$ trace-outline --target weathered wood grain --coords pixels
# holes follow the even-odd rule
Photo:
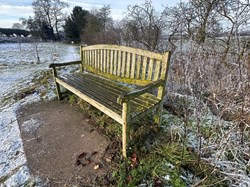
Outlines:
[[[140,79],[141,77],[141,71],[142,59],[141,55],[139,55],[137,56],[136,67],[137,67],[136,74],[136,79]]]
[[[146,80],[147,66],[148,58],[144,56],[143,59],[142,73],[141,78],[142,80]]]
[[[135,71],[135,64],[136,66],[135,62],[136,58],[136,54],[134,53],[132,53],[132,57],[131,68],[131,78],[134,79],[135,77],[136,72]]]
[[[149,66],[147,72],[147,80],[150,80],[151,82],[153,75],[154,63],[154,59],[150,58],[149,62]]]

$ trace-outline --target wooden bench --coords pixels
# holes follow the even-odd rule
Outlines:
[[[126,157],[126,148],[129,125],[135,120],[149,112],[155,111],[155,122],[159,124],[161,120],[162,109],[164,100],[166,80],[169,64],[170,52],[160,54],[140,49],[122,46],[110,45],[92,45],[94,46],[80,47],[81,60],[77,61],[62,63],[54,63],[49,66],[53,71],[54,78],[59,101],[61,98],[60,85],[72,92],[121,124],[122,124],[122,148],[123,156]],[[64,66],[78,64],[80,65],[80,73],[65,75],[57,75],[56,67]],[[157,89],[157,95],[153,95],[152,91]]]

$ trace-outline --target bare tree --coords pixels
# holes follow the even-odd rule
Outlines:
[[[12,27],[12,29],[19,29],[23,30],[24,28],[24,26],[22,24],[18,23],[14,23]]]
[[[23,23],[32,33],[36,33],[36,34],[44,39],[55,40],[55,39],[59,39],[59,29],[64,21],[64,14],[62,13],[62,9],[68,6],[68,4],[60,0],[34,0],[32,4],[32,5],[34,12],[34,17],[29,17],[29,19],[27,19],[21,18]],[[56,35],[55,37],[55,33],[56,31]]]
[[[195,31],[195,35],[194,40],[195,38],[196,42],[200,44],[205,42],[206,36],[211,35],[213,32],[214,27],[216,28],[218,20],[217,19],[216,7],[218,6],[221,0],[208,0],[210,1],[204,0],[191,0],[190,3],[191,8],[192,6],[193,13],[192,11],[193,17],[193,26]]]
[[[66,16],[65,15],[62,11],[64,8],[69,6],[68,4],[60,0],[55,0],[52,2],[52,6],[51,11],[53,27],[55,28],[57,36],[57,39],[60,39],[59,30],[61,28],[62,28],[64,21]]]
[[[221,60],[222,63],[227,64],[226,59],[228,55],[228,53],[231,53],[238,54],[238,58],[237,61],[239,62],[241,58],[248,48],[249,51],[249,40],[242,36],[240,36],[242,31],[247,28],[250,24],[250,6],[249,2],[245,1],[231,0],[229,1],[222,1],[218,7],[218,12],[223,19],[222,20],[226,26],[224,29],[225,36],[219,40],[223,42],[223,54]]]
[[[129,6],[127,14],[124,20],[124,24],[125,30],[124,35],[124,39],[128,44],[129,45],[141,45],[141,47],[144,47],[149,50],[153,51],[157,50],[158,45],[161,37],[164,26],[164,23],[162,17],[156,13],[151,1],[145,1],[145,3],[140,6],[140,5]]]

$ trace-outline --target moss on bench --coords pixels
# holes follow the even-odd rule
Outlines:
[[[129,47],[113,45],[94,45],[80,48],[81,60],[77,61],[63,63],[51,64],[49,68],[52,68],[58,96],[59,100],[61,96],[60,90],[60,86],[64,87],[101,111],[109,116],[122,125],[123,156],[126,157],[127,137],[129,130],[129,125],[139,117],[140,117],[155,110],[155,122],[160,124],[165,92],[165,88],[169,66],[170,52],[168,52],[161,54],[139,49]],[[80,65],[81,74],[58,76],[56,68],[62,66],[67,66],[70,65]],[[153,95],[152,92],[157,88],[157,95]]]

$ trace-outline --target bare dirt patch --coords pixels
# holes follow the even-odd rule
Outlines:
[[[88,118],[86,114],[76,106],[70,104],[65,102],[54,101],[31,104],[22,108],[18,112],[18,121],[29,168],[32,174],[48,181],[54,186],[91,185],[98,185],[102,186],[111,185],[108,180],[112,172],[112,163],[106,158],[109,157],[107,153],[110,148],[117,149],[116,142],[110,140],[108,137],[96,130],[92,120]]]

